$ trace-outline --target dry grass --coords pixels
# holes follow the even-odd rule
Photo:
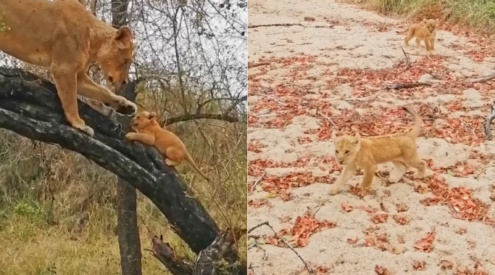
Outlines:
[[[0,247],[0,274],[58,274],[120,274],[119,252],[116,231],[116,177],[78,154],[50,145],[32,141],[5,130],[0,130]],[[208,120],[179,123],[174,127],[196,161],[218,185],[211,186],[194,173],[187,164],[182,164],[178,169],[187,183],[191,184],[195,192],[201,196],[201,201],[222,229],[228,226],[246,228],[246,123],[233,124]],[[138,218],[141,236],[141,248],[148,248],[152,234],[160,234],[175,247],[179,254],[193,256],[179,238],[167,228],[167,221],[148,199],[138,194]],[[168,274],[157,260],[143,251],[143,274]],[[246,246],[238,245],[241,258],[246,258]],[[82,230],[78,232],[76,224],[82,220]],[[157,110],[163,107],[147,105],[150,110]],[[245,243],[245,236],[238,243]],[[82,219],[86,215],[90,218]]]
[[[408,19],[419,20],[424,17],[429,17],[438,18],[442,21],[454,24],[459,24],[484,33],[491,35],[495,34],[495,2],[484,0],[444,0],[440,1],[430,0],[344,0],[344,2],[350,2],[363,5],[371,9],[383,14],[395,16],[407,16]]]

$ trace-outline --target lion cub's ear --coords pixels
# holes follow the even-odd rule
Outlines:
[[[121,26],[117,31],[115,37],[116,41],[117,40],[119,48],[122,49],[127,49],[131,47],[132,45],[132,39],[133,37],[132,32],[130,28],[126,26]]]
[[[156,112],[150,112],[148,115],[148,119],[151,120],[155,120],[157,115]]]
[[[360,136],[359,132],[356,132],[355,137],[355,142],[353,143],[358,144],[360,140]]]

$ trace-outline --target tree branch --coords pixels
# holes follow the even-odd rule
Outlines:
[[[62,111],[53,83],[32,74],[16,69],[0,68],[0,128],[8,129],[28,138],[49,143],[55,143],[64,148],[77,152],[123,179],[149,198],[166,217],[177,233],[190,247],[196,254],[210,245],[217,235],[218,227],[202,205],[195,199],[186,196],[186,188],[182,182],[163,162],[162,157],[154,148],[146,147],[141,144],[124,141],[124,132],[119,125],[81,101],[78,101],[80,114],[87,124],[95,130],[95,136],[92,138],[68,126]]]
[[[162,126],[165,126],[179,122],[200,119],[211,119],[222,120],[228,122],[234,123],[235,122],[239,122],[238,118],[230,115],[230,114],[240,102],[247,100],[247,95],[236,99],[232,105],[227,108],[222,114],[198,113],[187,113],[179,116],[166,119],[162,120],[161,123]],[[214,101],[216,99],[212,99],[207,102]],[[203,103],[203,105],[205,104],[207,103]]]

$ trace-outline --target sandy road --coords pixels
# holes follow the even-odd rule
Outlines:
[[[495,168],[491,167],[495,150],[495,141],[484,142],[482,123],[494,94],[493,82],[466,87],[461,85],[465,79],[491,73],[495,58],[489,57],[483,40],[477,36],[461,37],[443,30],[438,31],[435,55],[427,56],[422,48],[412,46],[406,49],[412,67],[405,71],[404,55],[400,47],[403,38],[394,32],[405,27],[401,21],[382,17],[374,13],[331,1],[306,0],[264,1],[249,1],[249,125],[248,138],[249,184],[259,181],[249,198],[248,228],[264,221],[269,221],[276,231],[287,229],[286,238],[293,240],[299,254],[315,268],[319,267],[331,274],[484,274],[495,269],[495,232],[490,220],[495,218],[493,209]],[[421,182],[412,177],[412,169],[400,182],[386,187],[381,179],[375,178],[371,194],[361,199],[350,192],[328,196],[329,185],[340,172],[333,158],[333,144],[330,138],[330,131],[351,132],[351,126],[358,128],[362,136],[399,131],[411,126],[413,121],[396,106],[411,104],[424,118],[426,125],[418,141],[418,154],[431,165],[432,175],[429,180]],[[304,264],[288,249],[263,242],[259,246],[249,249],[248,258],[253,274],[303,274]],[[433,86],[402,90],[386,90],[383,85],[415,81],[421,78],[429,81]],[[262,227],[250,233],[269,241],[273,233],[268,227]],[[356,176],[347,184],[356,186],[362,176]],[[439,198],[440,204],[428,203],[427,198]],[[391,165],[380,165],[380,171],[386,173]],[[308,212],[312,218],[296,220]],[[423,251],[414,248],[426,244]],[[422,243],[421,239],[429,236],[430,240]],[[427,72],[440,78],[434,80]],[[311,234],[306,244],[304,237]]]

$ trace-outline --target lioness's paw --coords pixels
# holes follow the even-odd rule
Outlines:
[[[137,111],[137,105],[132,102],[122,97],[120,98],[119,99],[118,105],[115,109],[118,113],[128,115],[134,115]]]
[[[78,126],[80,125],[73,125],[74,128],[90,136],[91,137],[95,136],[94,135],[94,131],[90,126],[84,125]]]

